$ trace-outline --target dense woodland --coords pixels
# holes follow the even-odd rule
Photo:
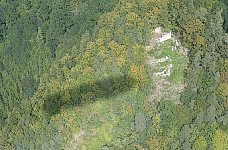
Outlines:
[[[160,26],[167,30],[172,30],[182,43],[189,51],[188,56],[189,62],[184,75],[185,88],[180,98],[181,104],[177,105],[170,100],[162,100],[154,106],[149,120],[153,122],[145,133],[136,134],[137,138],[126,141],[116,141],[114,135],[112,141],[98,139],[97,147],[88,147],[84,149],[101,149],[100,145],[114,149],[158,149],[181,149],[186,150],[191,149],[202,150],[206,149],[223,150],[228,150],[228,7],[228,0],[223,0],[0,0],[0,149],[8,150],[15,149],[56,149],[67,149],[67,143],[71,135],[72,130],[60,132],[60,127],[67,126],[64,116],[71,110],[91,104],[100,99],[109,100],[114,99],[127,91],[135,90],[145,97],[154,90],[148,74],[149,70],[145,63],[146,59],[145,47],[151,36],[151,31]],[[124,131],[116,131],[118,139],[124,139]]]

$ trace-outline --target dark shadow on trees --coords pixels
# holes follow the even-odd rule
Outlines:
[[[137,82],[135,79],[128,75],[121,75],[123,76],[112,77],[99,81],[97,81],[92,83],[88,83],[74,87],[74,88],[69,89],[70,99],[71,100],[65,101],[64,100],[63,94],[59,93],[57,93],[54,95],[49,95],[45,98],[43,108],[44,110],[50,117],[59,113],[61,108],[67,109],[72,108],[78,106],[82,106],[91,103],[95,102],[98,98],[104,98],[108,99],[110,98],[126,92],[130,90]]]

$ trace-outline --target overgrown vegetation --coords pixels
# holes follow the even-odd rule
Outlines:
[[[228,149],[228,68],[227,11],[227,2],[223,0],[197,0],[193,1],[173,0],[72,0],[19,0],[15,1],[3,0],[0,3],[0,149],[90,149],[130,149],[159,149],[207,149],[224,150]],[[154,49],[149,54],[144,50],[151,36],[151,32],[159,25],[166,30],[172,30],[183,46],[188,49],[188,59],[177,51],[172,51],[172,41],[167,41],[159,47]],[[153,68],[147,64],[147,55],[152,56],[157,59],[168,56],[170,60],[161,63]],[[168,78],[153,78],[156,72],[161,71],[171,63],[174,65]],[[156,81],[167,82],[159,93]],[[182,93],[173,88],[181,84],[185,85]]]

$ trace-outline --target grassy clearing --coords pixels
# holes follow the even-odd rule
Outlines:
[[[155,57],[155,59],[159,59],[164,58],[167,56],[171,59],[164,62],[159,63],[155,69],[154,67],[154,72],[158,72],[162,71],[170,64],[174,65],[173,66],[173,68],[171,70],[171,75],[167,79],[173,83],[179,83],[183,81],[184,71],[186,67],[188,60],[188,58],[176,50],[173,50],[172,52],[172,47],[174,46],[174,42],[171,40],[167,40],[155,49],[151,50],[149,53],[149,55]]]

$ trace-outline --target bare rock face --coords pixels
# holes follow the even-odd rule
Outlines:
[[[135,116],[135,125],[136,131],[141,132],[145,130],[146,126],[146,118],[144,114],[140,112],[137,112]]]

